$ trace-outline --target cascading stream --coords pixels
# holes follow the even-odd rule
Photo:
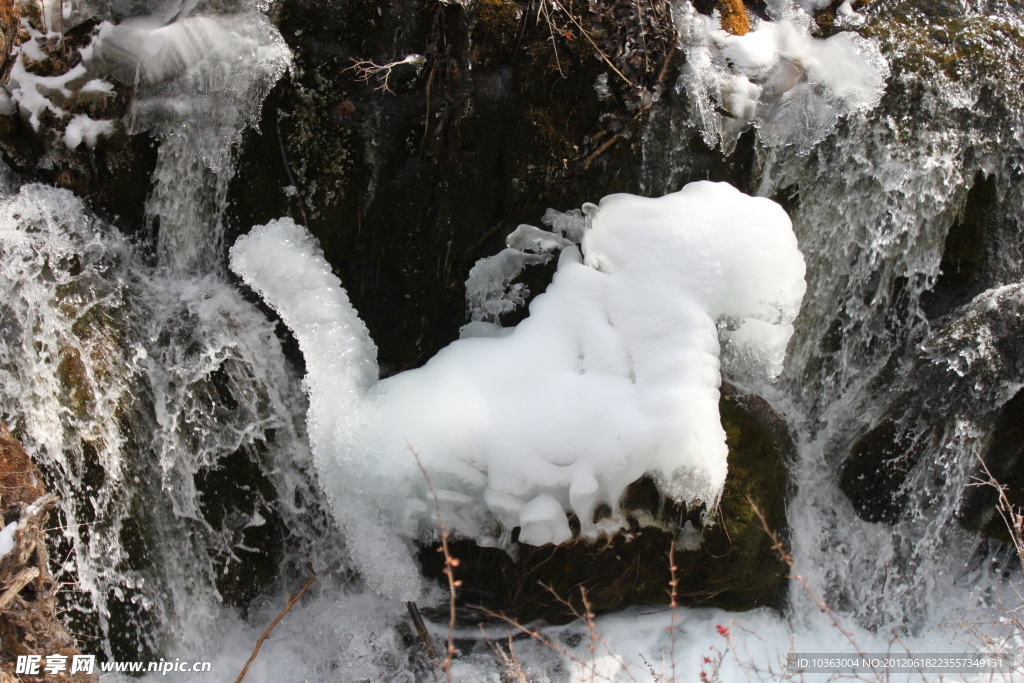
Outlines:
[[[263,98],[291,60],[277,32],[257,7],[241,3],[231,13],[133,17],[102,31],[92,68],[135,81],[132,126],[153,129],[162,141],[146,212],[156,235],[157,269],[148,266],[140,252],[66,191],[12,182],[0,202],[0,282],[4,291],[2,419],[16,429],[46,469],[62,500],[68,546],[63,580],[71,580],[72,630],[101,638],[90,645],[114,659],[151,658],[183,646],[211,658],[229,604],[245,604],[260,591],[302,580],[307,560],[327,577],[343,567],[340,545],[325,513],[310,462],[304,427],[305,402],[297,378],[283,354],[273,326],[224,276],[223,222],[234,148],[244,127],[257,119]],[[295,541],[286,550],[279,539],[286,534]]]
[[[893,3],[873,21],[895,71],[879,109],[851,119],[807,157],[767,150],[762,161],[761,195],[798,194],[791,211],[801,248],[808,260],[812,293],[803,307],[780,388],[795,413],[802,442],[798,478],[799,494],[790,507],[795,551],[801,565],[834,605],[854,613],[865,626],[914,630],[935,622],[959,607],[967,609],[989,582],[976,559],[987,555],[986,544],[956,526],[961,501],[985,444],[977,436],[990,430],[994,409],[1009,397],[998,385],[978,392],[969,406],[962,397],[977,378],[954,385],[950,374],[927,373],[940,358],[921,366],[921,348],[942,339],[943,315],[958,316],[952,306],[966,303],[977,290],[1021,280],[1019,140],[1024,108],[1011,66],[1021,59],[1021,18],[1018,11],[984,13],[968,10],[948,18],[901,18],[899,3]],[[892,525],[861,520],[836,482],[854,440],[886,420],[894,419],[905,444],[927,439],[923,457],[911,468],[897,495],[905,500]],[[986,252],[993,255],[986,273],[973,290],[952,291],[948,285],[958,266],[942,259],[965,212],[989,211]],[[971,74],[948,68],[949,50],[939,42],[922,43],[922,31],[957,31],[976,52]],[[913,401],[930,404],[931,414],[949,417],[936,433],[913,412],[901,417],[893,398],[909,390]],[[969,191],[987,182],[995,187],[993,206],[967,206]],[[1008,368],[1002,382],[1019,381]]]
[[[281,625],[251,675],[269,680],[419,680],[415,653],[394,627],[404,619],[404,607],[346,587],[352,566],[318,483],[305,425],[307,401],[270,321],[226,279],[224,231],[235,144],[291,58],[279,35],[257,6],[245,3],[215,12],[201,8],[122,20],[95,48],[105,72],[138,86],[131,129],[154,131],[161,144],[145,215],[153,233],[157,266],[69,192],[2,177],[0,215],[0,419],[12,426],[40,460],[62,499],[68,546],[65,579],[76,577],[72,630],[101,637],[96,649],[117,660],[179,655],[217,660],[220,672],[238,668],[285,592],[304,582],[307,560],[337,592],[322,591]],[[965,489],[998,412],[1024,378],[1005,342],[1021,331],[1017,284],[1024,278],[1019,226],[1024,218],[1024,100],[1019,91],[1024,29],[1018,8],[954,2],[945,14],[924,15],[910,2],[890,1],[877,10],[865,32],[871,42],[851,41],[838,54],[888,60],[887,92],[876,105],[874,79],[842,101],[828,97],[834,74],[812,72],[804,88],[765,93],[777,75],[748,66],[741,83],[723,69],[685,72],[676,90],[691,97],[729,97],[732,108],[656,108],[643,143],[645,192],[663,195],[691,174],[685,145],[695,136],[728,148],[752,125],[759,136],[756,192],[785,203],[808,266],[808,287],[779,384],[744,379],[786,415],[798,436],[797,493],[789,503],[790,539],[799,569],[837,610],[852,617],[865,633],[922,632],[948,615],[999,598],[1005,555],[957,526]],[[883,510],[850,500],[847,464],[855,444],[889,429],[896,444],[924,444],[893,489],[900,504]],[[987,211],[983,276],[951,281],[949,246],[971,211]],[[805,634],[816,629],[816,608],[796,589],[786,616],[748,615],[759,628]],[[822,48],[804,39],[798,15],[790,13],[784,58],[794,63]],[[696,609],[680,614],[696,643],[728,616]],[[544,648],[523,646],[523,659],[554,680],[566,670]],[[695,65],[713,49],[703,34],[683,38]],[[950,56],[965,43],[979,50],[968,74]],[[789,107],[802,106],[812,126],[787,128]],[[467,659],[460,680],[483,680],[491,674]],[[661,621],[641,647],[665,645]],[[993,338],[980,349],[973,335],[981,328]],[[811,3],[770,3],[779,12]],[[686,2],[679,15],[698,21]]]
[[[644,144],[646,191],[664,192],[695,171],[686,149],[664,145],[664,139],[686,140],[699,133],[709,143],[731,148],[742,133],[757,137],[752,190],[783,203],[791,215],[802,252],[808,260],[808,291],[779,384],[752,387],[785,413],[799,438],[799,458],[793,469],[798,493],[790,502],[791,541],[799,570],[832,606],[868,628],[913,633],[998,600],[1010,553],[962,529],[958,520],[1001,405],[1013,396],[1022,378],[1013,352],[999,346],[1020,315],[1006,298],[990,297],[960,309],[983,291],[1022,281],[1021,135],[1024,106],[1018,87],[1024,32],[1020,8],[1010,3],[942,3],[941,7],[897,0],[873,4],[862,35],[877,42],[890,67],[883,98],[875,107],[847,113],[826,136],[812,127],[788,131],[789,144],[778,145],[780,125],[800,118],[797,111],[775,120],[779,104],[771,82],[731,39],[717,38],[728,59],[715,63],[715,43],[689,25],[682,47],[696,57],[676,85],[689,99],[654,113]],[[959,319],[973,319],[990,306],[999,321],[983,335],[975,326],[952,343]],[[801,589],[791,589],[793,624],[804,622],[817,610]],[[809,122],[835,103],[818,93],[801,104]],[[800,23],[778,3],[768,4],[779,20]],[[875,497],[857,492],[860,480],[886,490]],[[865,457],[888,448],[887,460],[877,465]],[[693,18],[686,6],[679,17]]]

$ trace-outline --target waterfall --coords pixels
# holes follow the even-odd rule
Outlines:
[[[235,676],[264,628],[314,569],[319,580],[265,645],[249,676],[252,681],[429,681],[432,669],[406,626],[405,606],[368,592],[320,484],[347,477],[341,469],[319,472],[310,449],[309,408],[296,358],[282,345],[283,324],[226,270],[228,193],[242,131],[258,123],[263,99],[293,63],[280,34],[256,2],[156,3],[145,17],[110,2],[91,68],[131,86],[134,98],[125,125],[133,132],[150,131],[159,142],[142,237],[134,242],[70,191],[28,182],[3,166],[0,177],[0,416],[36,458],[61,500],[58,570],[72,631],[86,635],[85,648],[116,661],[184,657],[215,662],[218,680]],[[782,70],[824,51],[797,10],[822,2],[767,2],[781,28],[758,29],[788,37],[771,69],[750,63],[741,74],[715,58],[711,19],[678,2],[676,18],[689,66],[653,110],[639,141],[643,193],[664,195],[704,172],[693,141],[740,155],[751,149],[747,191],[780,202],[789,213],[807,268],[808,287],[778,383],[744,376],[742,387],[767,398],[793,429],[798,446],[787,518],[795,568],[865,647],[890,648],[894,632],[915,648],[950,647],[948,621],[979,611],[989,619],[1010,591],[1004,577],[1017,567],[1010,551],[965,529],[971,480],[1006,407],[1024,384],[1024,366],[1015,348],[1024,324],[1020,309],[1024,264],[1024,103],[1018,70],[1024,56],[1024,16],[1016,3],[946,2],[926,12],[912,2],[881,2],[863,37],[831,45],[845,60],[865,59],[864,88],[840,98],[833,72],[807,70],[796,88],[774,91]],[[618,660],[675,647],[692,674],[731,618],[746,630],[731,658],[774,667],[788,649],[841,651],[850,645],[796,584],[785,612],[730,614],[710,609],[678,610],[679,630],[666,636],[669,615],[629,611],[598,620],[611,652],[601,654],[613,676]],[[469,646],[453,672],[456,681],[499,681],[493,657],[474,629],[459,624],[457,636]],[[580,667],[531,640],[516,650],[539,680],[581,680]],[[857,496],[856,482],[877,472],[867,455],[879,451],[893,470],[889,500]],[[576,625],[551,629],[587,659],[588,630]],[[0,104],[32,102],[35,126],[48,109],[24,86]],[[447,599],[434,589],[421,598],[428,607]],[[732,663],[723,680],[738,680],[742,672]],[[513,634],[493,627],[492,641]],[[797,108],[802,126],[787,126]]]
[[[950,322],[965,314],[958,309],[983,289],[1021,281],[1021,204],[1019,131],[1024,120],[1024,101],[1005,71],[963,62],[960,73],[942,65],[951,55],[940,43],[921,44],[920,31],[962,31],[977,38],[978,62],[1016,63],[1023,46],[1005,38],[1022,29],[1020,12],[991,15],[965,9],[955,20],[917,16],[901,25],[898,10],[883,11],[878,30],[894,72],[881,105],[870,113],[854,117],[806,157],[770,150],[763,156],[759,193],[770,196],[796,195],[790,210],[815,290],[803,307],[780,391],[800,426],[799,494],[791,504],[796,555],[831,603],[853,612],[865,626],[913,630],[946,617],[958,603],[965,608],[988,588],[977,559],[988,555],[987,543],[959,528],[955,519],[986,443],[978,435],[990,433],[996,408],[1012,396],[1011,383],[1021,380],[1009,366],[993,386],[977,363],[961,374],[929,370],[945,361],[926,349],[943,344]],[[903,445],[927,441],[926,456],[912,466],[901,488],[905,510],[890,524],[861,520],[837,486],[837,475],[856,440],[888,420],[895,423]],[[955,263],[943,263],[944,249],[955,248],[957,224],[968,214],[988,211],[989,219],[968,215],[966,220],[986,221],[987,279],[972,289],[945,294]],[[943,427],[923,423],[920,411],[900,410],[903,399],[947,420]],[[971,193],[993,186],[992,206],[969,205]],[[978,349],[982,356],[1002,353],[992,347]],[[1007,306],[1005,316],[1019,315]]]
[[[61,511],[65,539],[61,567],[72,629],[87,636],[86,646],[113,659],[157,658],[181,647],[201,648],[209,659],[224,619],[262,590],[304,581],[308,561],[328,580],[335,574],[344,579],[343,545],[326,514],[310,457],[304,423],[305,403],[294,367],[285,357],[273,324],[224,277],[224,220],[234,149],[245,126],[256,121],[263,98],[288,64],[289,53],[275,30],[255,7],[241,7],[234,15],[180,17],[169,25],[150,16],[128,20],[104,33],[97,61],[113,73],[125,68],[137,87],[131,118],[136,129],[151,128],[162,141],[146,213],[155,233],[157,265],[152,267],[144,252],[67,191],[19,182],[8,172],[0,205],[0,290],[4,291],[0,417],[26,442],[64,502]],[[168,35],[162,52],[143,52],[139,45],[160,31]],[[284,533],[294,540],[286,549],[279,541]]]

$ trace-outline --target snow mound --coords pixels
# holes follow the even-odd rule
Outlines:
[[[307,362],[311,443],[337,520],[346,529],[354,558],[371,587],[390,597],[414,598],[420,588],[417,571],[404,545],[435,533],[434,500],[413,452],[428,472],[447,528],[482,544],[510,547],[513,529],[520,528],[520,543],[563,543],[572,537],[566,513],[575,514],[585,539],[615,532],[622,524],[616,507],[624,488],[647,472],[655,476],[663,491],[677,500],[715,506],[725,481],[727,450],[719,417],[720,333],[742,352],[735,356],[777,375],[804,291],[804,263],[786,213],[771,200],[746,196],[725,183],[698,182],[657,200],[618,193],[583,207],[583,212],[549,217],[554,233],[524,225],[509,237],[510,251],[561,252],[552,284],[531,302],[529,318],[499,335],[464,335],[421,367],[377,382],[374,345],[312,237],[288,218],[274,221],[239,239],[231,251],[231,267],[275,308],[297,337]],[[520,264],[506,254],[494,270],[504,286]],[[477,290],[501,296],[475,267]],[[613,515],[594,522],[598,506],[610,507]]]

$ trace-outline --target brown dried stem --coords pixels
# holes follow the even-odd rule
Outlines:
[[[990,487],[996,490],[998,497],[996,508],[1004,522],[1006,526],[1019,558],[1021,559],[1021,571],[1024,575],[1024,516],[1020,507],[1012,504],[1007,495],[1007,486],[1000,483],[992,474],[984,460],[979,455],[978,459],[985,473],[987,481],[976,477],[969,485]]]
[[[795,563],[791,554],[777,532],[771,528],[765,516],[751,496],[746,496],[749,503],[762,524],[763,529],[772,541],[772,548],[783,563],[793,570],[789,578],[796,581],[820,610],[827,615],[835,628],[841,633],[857,654],[864,656],[864,652],[855,639],[852,633],[843,627],[837,616],[824,600],[818,597],[808,582],[802,575],[795,572]],[[871,666],[873,672],[877,675],[877,671]]]
[[[459,560],[451,555],[448,540],[449,534],[441,518],[439,500],[429,475],[422,463],[417,452],[408,442],[407,446],[413,455],[431,493],[441,537],[441,547],[438,551],[443,552],[445,560],[445,567],[444,572],[448,580],[450,597],[449,602],[449,627],[447,641],[446,656],[442,663],[446,677],[446,681],[451,682],[451,666],[456,651],[454,643],[454,633],[456,621],[456,595],[457,589],[463,582],[454,578],[454,568],[460,564]]]
[[[252,653],[242,670],[233,683],[239,683],[245,676],[250,666],[255,659],[264,641],[269,637],[270,633],[308,589],[317,578],[317,576],[308,562],[307,566],[313,574],[313,575],[296,595],[290,596],[287,604],[285,607],[263,633],[257,641]]]
[[[371,61],[365,60],[352,59],[353,64],[342,71],[354,71],[356,80],[360,80],[368,84],[371,79],[376,79],[379,83],[374,89],[392,92],[389,86],[389,79],[394,68],[403,65],[423,65],[427,60],[420,54],[410,54],[403,59],[379,65]]]

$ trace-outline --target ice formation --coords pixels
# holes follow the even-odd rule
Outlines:
[[[812,18],[809,12],[829,4],[823,0],[770,0],[767,8],[774,21],[755,20],[752,31],[740,37],[721,29],[719,19],[699,14],[688,1],[679,5],[675,16],[681,44],[688,57],[678,85],[688,92],[706,144],[730,151],[741,133],[754,125],[761,143],[769,147],[796,146],[798,154],[805,154],[833,129],[839,117],[870,110],[878,103],[890,70],[876,43],[847,30],[825,39],[811,37]],[[837,11],[837,26],[854,27],[861,19],[845,2]]]
[[[256,122],[266,94],[291,63],[290,52],[277,30],[253,2],[239,2],[236,13],[212,15],[173,13],[170,17],[160,13],[129,19],[101,31],[95,57],[104,72],[138,90],[132,104],[131,123],[134,129],[151,128],[162,134],[172,133],[193,139],[195,149],[215,172],[229,163],[227,148],[238,139],[244,126]]]
[[[100,136],[109,136],[113,130],[113,123],[108,120],[95,120],[84,114],[76,114],[65,127],[64,140],[65,144],[71,149],[76,149],[83,141],[89,149],[94,148]]]
[[[18,526],[18,522],[11,522],[0,531],[0,558],[2,558],[8,554],[15,546],[15,541],[14,536]]]
[[[310,436],[322,478],[355,559],[373,589],[410,600],[419,590],[417,573],[400,541],[433,534],[432,499],[412,451],[430,475],[447,527],[482,544],[509,544],[511,531],[519,526],[521,543],[562,543],[571,537],[566,512],[580,519],[581,536],[592,539],[619,529],[618,513],[595,523],[594,512],[603,503],[614,511],[625,487],[645,473],[654,474],[665,493],[679,500],[716,503],[725,479],[727,450],[719,416],[719,328],[732,328],[731,343],[749,346],[752,361],[780,368],[804,290],[804,262],[785,212],[770,200],[745,196],[727,184],[699,182],[657,200],[621,194],[584,207],[587,220],[564,221],[554,233],[523,225],[508,241],[544,252],[561,249],[557,272],[546,292],[533,299],[528,319],[501,335],[469,336],[454,342],[421,367],[377,382],[375,347],[312,237],[288,218],[274,221],[239,239],[231,252],[231,267],[271,304],[297,336],[306,360]],[[582,254],[567,236],[581,233]]]

